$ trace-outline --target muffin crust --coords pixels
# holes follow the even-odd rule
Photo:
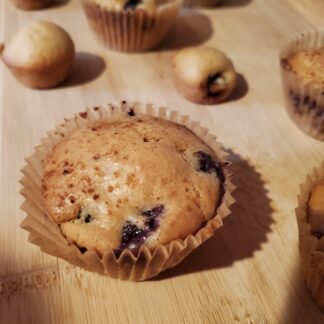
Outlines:
[[[283,63],[286,69],[290,70],[302,78],[307,82],[313,81],[320,86],[324,87],[324,48],[317,49],[310,49],[301,51],[294,54],[286,60]]]
[[[213,217],[222,194],[222,170],[212,150],[187,128],[168,121],[143,115],[136,115],[131,110],[127,116],[118,115],[114,120],[102,121],[78,130],[58,144],[44,161],[44,172],[42,192],[47,211],[51,219],[61,226],[62,231],[69,241],[85,249],[94,249],[102,255],[108,248],[114,249],[117,255],[125,248],[136,250],[143,244],[153,249],[160,244],[166,244],[174,239],[183,238],[196,232],[204,222]]]

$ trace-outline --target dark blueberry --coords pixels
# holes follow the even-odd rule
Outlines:
[[[290,65],[288,60],[286,59],[281,59],[281,62],[280,63],[283,69],[288,70],[288,71],[291,70],[291,65]]]
[[[145,225],[151,230],[149,231],[153,231],[157,229],[159,225],[158,220],[155,218],[149,218],[148,221],[145,222]]]
[[[84,210],[80,210],[80,211],[77,217],[75,218],[77,219],[83,221],[81,222],[90,223],[93,219],[93,217]]]
[[[222,184],[223,184],[225,180],[225,176],[223,171],[222,166],[228,164],[226,163],[220,163],[216,161],[214,161],[212,157],[208,154],[202,151],[194,152],[194,156],[198,158],[199,166],[199,171],[210,173],[215,172],[219,179]]]
[[[88,214],[85,219],[85,221],[84,219],[85,223],[88,223],[92,221],[93,220],[92,216]]]
[[[295,95],[294,97],[293,95],[293,100],[294,104],[296,107],[297,109],[299,107],[301,100],[300,96],[299,95]]]
[[[164,212],[164,205],[162,204],[160,204],[150,209],[143,210],[141,214],[146,217],[150,218],[154,218],[158,216]]]
[[[72,172],[72,169],[67,167],[68,168],[64,168],[63,171],[63,175],[64,175],[68,174]]]
[[[165,208],[163,204],[160,204],[150,209],[147,209],[143,210],[141,214],[147,218],[146,222],[145,220],[145,224],[151,232],[157,229],[159,225],[158,216],[159,216],[164,212]]]
[[[324,235],[324,233],[321,231],[312,231],[312,235],[313,235],[319,239]]]
[[[309,107],[311,110],[315,108],[317,104],[318,103],[314,100],[313,99],[310,103]]]
[[[202,151],[199,151],[194,153],[194,155],[198,158],[199,166],[199,170],[203,172],[211,173],[214,171],[216,171],[217,165],[218,163],[214,161],[212,157],[208,154]]]
[[[310,98],[309,96],[305,96],[303,100],[303,104],[306,105],[308,105]]]
[[[87,251],[87,248],[83,247],[79,247],[80,252],[83,254]]]
[[[124,248],[129,248],[133,249],[138,246],[144,243],[147,234],[145,230],[141,229],[134,224],[128,222],[127,221],[123,227],[122,232],[121,247]]]
[[[210,96],[219,96],[223,91],[225,89],[223,85],[217,82],[217,80],[221,80],[224,81],[222,76],[220,73],[216,73],[208,78],[206,86],[207,86],[208,94]]]
[[[125,3],[124,7],[125,11],[127,9],[136,9],[137,5],[143,2],[141,1],[143,0],[129,0]]]
[[[130,108],[127,114],[131,117],[134,117],[135,115],[134,109],[132,108]]]

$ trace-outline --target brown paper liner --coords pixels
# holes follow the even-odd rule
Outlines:
[[[310,194],[314,187],[319,181],[324,179],[324,162],[320,167],[314,170],[311,175],[308,176],[304,184],[301,185],[300,192],[298,199],[298,206],[295,211],[297,219],[299,234],[299,246],[302,271],[307,286],[312,296],[324,313],[324,252],[319,250],[320,240],[311,233],[311,226],[307,223],[308,215],[308,205]]]
[[[113,50],[125,52],[139,52],[151,49],[157,46],[163,39],[171,28],[175,21],[179,10],[182,4],[182,0],[167,0],[153,11],[137,10],[118,10],[101,6],[97,3],[91,0],[81,0],[82,6],[84,10],[90,26],[101,43],[105,46]]]
[[[152,105],[136,103],[128,103],[124,101],[119,104],[111,104],[95,107],[77,115],[71,119],[66,119],[64,123],[56,127],[56,130],[48,132],[47,137],[42,140],[42,144],[36,147],[34,153],[26,159],[27,164],[22,170],[23,176],[21,180],[22,187],[21,194],[26,198],[21,207],[27,216],[20,226],[29,232],[29,241],[38,246],[45,252],[64,259],[74,265],[115,278],[137,281],[144,280],[155,276],[164,270],[175,266],[196,248],[213,235],[216,230],[222,226],[222,219],[230,214],[229,206],[235,202],[231,194],[234,188],[230,180],[230,173],[225,165],[223,169],[225,177],[223,197],[216,211],[216,215],[194,234],[190,235],[184,239],[175,240],[166,245],[162,245],[151,251],[145,246],[140,247],[139,254],[135,255],[129,250],[125,249],[117,259],[111,249],[101,257],[94,251],[89,250],[82,254],[76,245],[68,243],[67,239],[63,236],[58,226],[47,217],[41,193],[41,181],[43,174],[42,161],[57,143],[77,129],[97,120],[111,118],[116,114],[127,112],[131,107],[137,113],[145,114],[162,118],[184,125],[191,130],[213,149],[220,161],[225,162],[227,155],[216,141],[215,137],[209,134],[207,129],[200,127],[198,123],[190,121],[189,116],[183,116],[175,111],[169,111],[162,107],[158,108]]]
[[[43,8],[49,6],[52,1],[53,0],[11,0],[15,5],[18,8],[24,10],[35,10]]]
[[[184,7],[195,8],[207,8],[214,7],[218,5],[223,1],[221,0],[184,0],[183,5]]]
[[[310,32],[301,35],[289,42],[282,50],[280,54],[281,72],[287,112],[291,118],[299,128],[307,134],[319,140],[324,141],[324,87],[313,81],[308,82],[287,68],[286,60],[292,55],[302,50],[313,49],[324,47],[324,32]]]

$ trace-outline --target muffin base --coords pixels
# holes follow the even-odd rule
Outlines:
[[[301,185],[300,193],[298,197],[298,206],[295,211],[297,219],[299,234],[299,245],[301,264],[302,272],[307,286],[313,298],[324,313],[324,252],[316,250],[319,242],[316,236],[312,235],[311,228],[307,221],[308,217],[308,205],[310,194],[315,185],[321,180],[324,179],[324,163],[319,168],[315,169],[307,178],[304,184]]]
[[[117,259],[112,249],[108,251],[101,258],[94,250],[89,250],[82,254],[76,245],[68,243],[67,239],[63,236],[58,226],[47,217],[41,193],[41,181],[43,174],[42,161],[54,145],[77,129],[91,122],[111,116],[115,114],[119,114],[123,111],[128,111],[131,107],[137,113],[141,113],[170,120],[186,126],[204,141],[214,151],[221,161],[226,162],[227,155],[216,141],[214,136],[208,134],[208,131],[195,122],[191,122],[187,116],[181,116],[178,112],[168,111],[163,107],[157,108],[152,105],[143,105],[139,103],[130,103],[123,102],[119,104],[110,104],[106,106],[95,107],[77,115],[63,124],[57,127],[55,131],[49,132],[47,138],[42,140],[42,144],[36,147],[34,154],[26,159],[27,165],[22,169],[23,177],[21,181],[23,188],[21,192],[25,199],[21,208],[28,214],[21,226],[29,232],[29,241],[37,245],[45,252],[64,259],[72,264],[94,272],[125,280],[141,281],[155,276],[164,270],[175,266],[196,248],[213,235],[216,230],[222,226],[222,219],[230,214],[230,206],[235,201],[231,193],[235,189],[230,179],[230,174],[227,168],[223,167],[225,180],[223,185],[224,191],[222,199],[216,211],[215,216],[211,219],[194,234],[187,236],[184,240],[178,239],[166,245],[161,245],[151,251],[146,246],[142,246],[136,256],[126,248]]]

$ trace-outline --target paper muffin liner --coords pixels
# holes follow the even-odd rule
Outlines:
[[[103,45],[113,50],[125,52],[139,52],[148,50],[154,48],[162,41],[169,31],[176,20],[177,14],[182,4],[182,0],[166,0],[154,10],[146,11],[141,9],[133,10],[117,10],[105,7],[91,0],[81,0],[82,6],[85,12],[89,24],[99,40]]]
[[[195,8],[207,8],[214,7],[218,5],[223,1],[221,0],[184,0],[183,5],[184,7]]]
[[[290,56],[303,50],[320,48],[324,46],[324,32],[315,31],[303,34],[290,41],[282,50],[280,54],[280,62],[286,106],[287,111],[290,117],[300,129],[309,135],[319,140],[324,141],[324,86],[319,86],[315,81],[306,81],[301,77],[292,72],[287,66],[287,60]]]
[[[202,139],[215,153],[221,162],[226,162],[227,155],[213,136],[209,134],[207,129],[200,127],[198,123],[190,121],[189,117],[180,115],[177,111],[169,111],[162,107],[158,108],[150,104],[130,103],[124,101],[119,104],[109,104],[92,108],[83,113],[78,114],[71,119],[67,119],[53,131],[48,132],[47,137],[42,140],[40,145],[35,148],[35,152],[26,159],[27,164],[22,170],[23,176],[21,180],[22,188],[21,193],[25,198],[21,208],[27,215],[20,226],[29,232],[29,241],[38,246],[46,253],[62,258],[72,264],[94,272],[125,280],[141,281],[155,276],[164,270],[175,266],[179,263],[190,253],[213,235],[216,230],[222,226],[222,219],[231,213],[229,207],[235,202],[232,193],[234,186],[230,181],[231,175],[227,166],[223,167],[225,179],[223,186],[223,194],[215,215],[194,234],[189,235],[184,239],[177,239],[168,244],[159,246],[150,251],[144,244],[136,255],[128,249],[123,250],[118,259],[110,248],[102,257],[93,250],[88,250],[82,254],[77,246],[68,242],[61,232],[59,226],[50,220],[46,213],[41,192],[41,181],[43,174],[42,161],[57,143],[78,129],[96,120],[105,119],[132,108],[135,112],[163,118],[185,126]]]
[[[300,192],[298,199],[298,206],[295,211],[297,219],[299,234],[299,246],[302,271],[307,286],[313,298],[324,312],[324,252],[318,250],[320,241],[316,236],[312,235],[311,227],[307,221],[308,217],[308,206],[310,194],[314,187],[319,181],[324,179],[324,162],[320,167],[314,170],[311,175],[308,176],[304,184],[301,185]]]

